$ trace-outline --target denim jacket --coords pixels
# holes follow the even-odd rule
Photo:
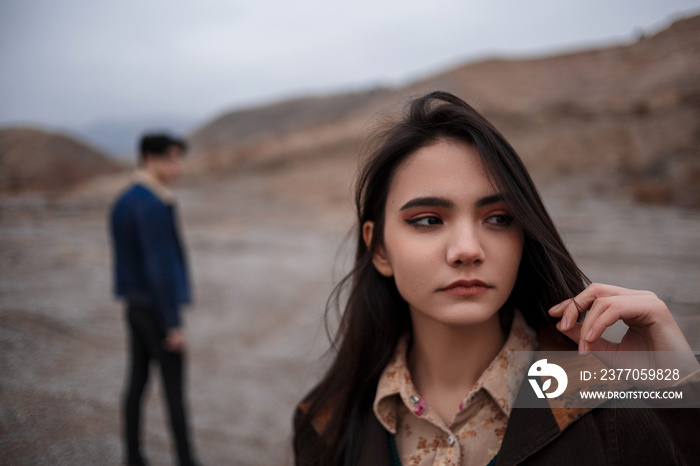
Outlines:
[[[190,289],[187,270],[187,266],[178,231],[175,207],[172,203],[166,202],[157,195],[154,189],[145,183],[137,182],[125,191],[117,200],[112,209],[110,219],[110,229],[113,248],[115,269],[115,294],[131,302],[137,302],[154,306],[159,314],[164,330],[180,326],[181,322],[180,310],[181,305],[190,301]]]

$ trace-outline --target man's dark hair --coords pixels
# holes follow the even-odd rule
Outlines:
[[[140,145],[140,161],[143,162],[147,156],[152,157],[164,156],[172,146],[176,146],[184,153],[187,149],[187,145],[185,141],[171,136],[167,134],[146,134],[141,138]]]

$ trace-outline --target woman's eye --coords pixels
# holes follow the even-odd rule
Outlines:
[[[485,221],[493,225],[500,226],[508,226],[512,224],[513,220],[509,215],[505,214],[499,214],[493,215],[488,217]]]
[[[427,227],[442,224],[442,220],[438,217],[434,216],[427,216],[411,219],[406,220],[407,223],[412,226]]]

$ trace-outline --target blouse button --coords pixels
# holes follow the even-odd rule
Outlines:
[[[414,397],[418,399],[414,401],[412,396],[411,402],[412,401],[415,405],[416,403],[416,407],[414,408],[414,412],[417,416],[421,416],[425,412],[426,406],[425,400],[419,397]]]
[[[455,436],[450,436],[447,438],[447,442],[450,447],[454,445],[456,441],[454,437]]]

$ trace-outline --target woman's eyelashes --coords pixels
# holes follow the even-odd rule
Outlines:
[[[510,215],[503,213],[491,215],[485,219],[486,223],[496,226],[505,227],[509,226],[513,223],[513,219]]]
[[[424,215],[404,220],[409,225],[416,228],[429,228],[438,226],[443,224],[444,222],[442,218],[435,215]],[[507,227],[513,224],[513,218],[507,213],[490,214],[484,218],[483,222],[488,225],[498,227]]]
[[[430,215],[418,217],[404,220],[410,225],[419,228],[425,228],[433,226],[443,224],[442,219],[436,216]]]

